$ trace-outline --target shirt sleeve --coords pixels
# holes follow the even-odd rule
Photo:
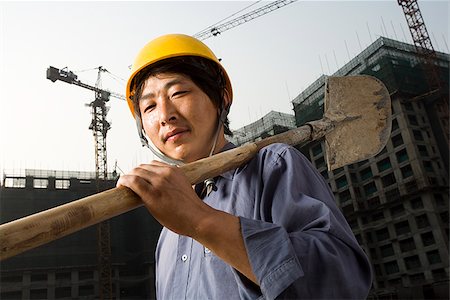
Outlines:
[[[254,215],[250,217],[240,217],[241,230],[251,266],[260,284],[260,292],[263,299],[281,299],[304,298],[341,299],[345,298],[360,299],[366,298],[371,285],[371,270],[367,257],[357,243],[345,219],[335,204],[333,195],[328,185],[302,154],[294,148],[284,145],[277,145],[262,150],[257,159],[251,163],[260,164],[256,169],[260,170],[260,184],[256,185],[257,188],[254,207]],[[243,288],[244,298],[254,298],[255,289]],[[244,279],[242,285],[249,285]]]

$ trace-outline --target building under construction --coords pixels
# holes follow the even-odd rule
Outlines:
[[[323,141],[312,142],[298,147],[313,164],[328,182],[340,207],[360,244],[369,256],[373,266],[374,278],[370,299],[449,299],[449,239],[448,114],[448,88],[443,88],[439,93],[430,91],[423,68],[422,58],[414,46],[381,37],[334,74],[338,76],[365,74],[377,77],[387,86],[392,98],[392,133],[386,147],[375,157],[331,171],[327,170],[324,153],[325,146]],[[300,126],[308,121],[322,118],[326,76],[322,76],[293,100],[296,126]],[[448,54],[436,53],[435,65],[443,85],[448,87],[448,79],[450,58]],[[254,134],[248,134],[247,140],[258,140]],[[262,136],[271,133],[267,130]],[[447,107],[441,104],[446,101]]]
[[[0,299],[98,299],[101,291],[99,264],[99,251],[96,225],[60,239],[5,260],[1,262]],[[141,207],[110,220],[112,299],[155,299],[154,280],[154,252],[161,227],[151,216],[145,208]],[[0,189],[0,224],[53,207],[59,206],[74,200],[114,187],[117,179],[113,174],[109,173],[105,180],[97,181],[96,172],[72,172],[33,170],[27,170],[22,174],[4,174]]]
[[[274,111],[273,110],[260,119],[254,122],[243,127],[233,131],[233,137],[229,138],[230,141],[236,145],[241,145],[247,142],[252,141],[256,141],[272,135],[278,134],[294,128],[296,127],[295,116],[288,114]]]

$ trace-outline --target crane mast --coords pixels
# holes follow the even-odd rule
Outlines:
[[[425,77],[428,84],[429,92],[416,98],[421,99],[426,97],[426,110],[432,125],[432,130],[438,142],[438,147],[444,161],[447,166],[449,165],[449,150],[450,142],[449,134],[450,130],[448,122],[442,120],[449,120],[449,89],[447,83],[443,78],[449,74],[445,75],[440,73],[440,69],[438,65],[438,58],[433,46],[423,19],[417,0],[397,0],[398,4],[402,7],[417,53],[422,57],[422,65]]]
[[[252,11],[243,15],[223,23],[218,25],[213,25],[201,31],[194,35],[194,37],[200,40],[204,40],[213,36],[216,36],[228,30],[261,16],[292,3],[298,0],[277,0],[279,1],[274,1],[266,5]]]
[[[106,117],[109,110],[106,104],[111,96],[125,100],[124,96],[110,92],[101,88],[101,72],[107,71],[100,66],[98,69],[97,81],[95,86],[91,86],[79,81],[76,74],[66,69],[60,70],[50,66],[47,70],[47,78],[53,82],[59,80],[91,90],[95,92],[95,99],[87,106],[91,107],[91,113],[92,119],[89,128],[93,132],[95,149],[96,177],[97,191],[100,192],[102,182],[107,179],[108,174],[107,167],[107,152],[106,141],[107,133],[111,126]],[[97,225],[98,255],[99,281],[99,299],[112,299],[112,285],[111,254],[110,229],[109,221],[105,221]]]

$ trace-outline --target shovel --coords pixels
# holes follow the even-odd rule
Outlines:
[[[246,163],[263,147],[273,143],[284,143],[292,145],[325,138],[326,152],[326,159],[329,170],[372,157],[383,149],[390,135],[391,125],[391,103],[389,94],[385,86],[376,78],[364,75],[359,76],[329,77],[325,87],[325,112],[322,119],[310,122],[303,126],[253,143],[249,143],[222,153],[187,164],[180,167],[193,185],[206,179],[216,177],[222,173],[239,167]],[[126,187],[112,189],[0,225],[0,261],[106,220],[141,206],[142,202],[136,194]]]

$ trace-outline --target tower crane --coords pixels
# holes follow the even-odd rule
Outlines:
[[[125,101],[125,96],[101,89],[100,82],[101,72],[107,71],[102,66],[98,67],[98,73],[96,85],[92,86],[81,82],[76,74],[66,68],[60,69],[50,66],[47,70],[47,78],[53,82],[59,80],[70,84],[74,84],[81,87],[95,92],[95,100],[88,104],[91,109],[92,120],[89,129],[93,131],[95,145],[96,180],[98,192],[100,189],[100,180],[107,180],[107,156],[106,139],[107,133],[111,126],[106,117],[109,109],[106,105],[111,96]],[[110,227],[109,221],[101,222],[97,227],[98,251],[99,287],[100,299],[112,299],[112,281],[111,258]]]
[[[398,4],[402,7],[417,53],[421,56],[424,74],[429,88],[429,92],[415,98],[416,100],[426,98],[426,110],[432,125],[432,130],[438,142],[438,147],[448,171],[449,159],[449,149],[450,145],[449,138],[449,134],[450,130],[448,121],[444,122],[442,120],[449,120],[449,90],[447,82],[443,78],[448,75],[441,74],[438,64],[438,58],[433,46],[423,19],[417,0],[397,0]]]
[[[252,11],[243,15],[218,25],[213,25],[195,34],[194,37],[200,40],[204,40],[210,37],[218,35],[228,30],[261,16],[297,1],[298,0],[279,0],[277,1],[273,1],[266,5]]]

